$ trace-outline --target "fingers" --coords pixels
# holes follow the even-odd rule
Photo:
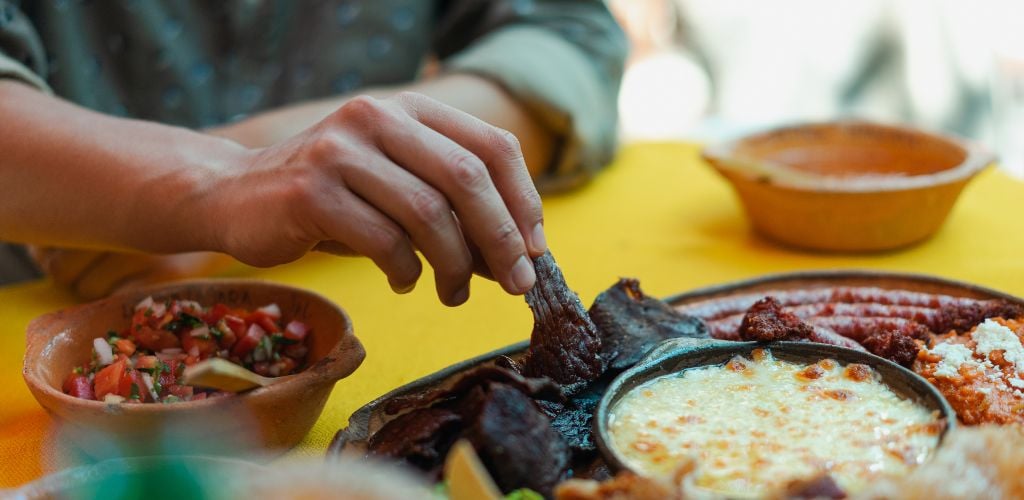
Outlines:
[[[468,241],[478,247],[487,265],[506,291],[515,294],[524,293],[534,285],[535,275],[521,231],[493,182],[486,166],[477,156],[445,136],[409,117],[394,117],[399,123],[382,131],[379,136],[380,145],[391,158],[444,195],[452,205]],[[458,257],[467,270],[471,268],[471,260],[468,251],[461,251]],[[446,218],[453,228],[459,228],[452,216]]]
[[[480,158],[487,166],[494,184],[504,201],[527,245],[530,255],[538,256],[548,250],[543,228],[543,216],[540,198],[527,169],[518,139],[511,133],[488,124],[477,118],[419,94],[403,93],[395,97],[413,117],[432,129],[448,137]]]
[[[333,253],[346,253],[350,251],[369,257],[385,273],[392,289],[398,293],[407,293],[413,289],[422,271],[422,265],[405,233],[396,223],[369,204],[353,194],[339,190],[332,199],[326,201],[325,206],[316,217],[316,222],[323,234],[321,240],[315,249]]]
[[[345,184],[356,194],[401,226],[415,245],[434,268],[437,292],[443,303],[450,306],[460,305],[468,299],[469,283],[473,270],[472,258],[448,200],[443,194],[412,174],[381,155],[363,160],[358,166],[345,172]]]

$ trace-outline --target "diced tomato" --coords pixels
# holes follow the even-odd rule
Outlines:
[[[222,349],[231,349],[237,340],[238,336],[232,327],[228,326],[227,322],[222,320],[218,322],[216,328],[221,334],[217,342]],[[242,328],[244,328],[244,321],[239,320],[241,323]]]
[[[308,328],[304,323],[297,321],[291,321],[286,326],[283,332],[284,338],[295,341],[300,342],[304,340],[308,332]]]
[[[308,349],[306,345],[299,343],[301,344],[296,344],[285,346],[282,352],[287,356],[291,357],[297,360],[300,360],[305,358],[308,352]]]
[[[155,369],[159,360],[156,356],[144,355],[137,358],[135,362],[135,368],[142,370],[150,370]]]
[[[219,320],[231,312],[230,308],[222,303],[218,303],[206,314],[202,318],[206,324],[211,326],[216,324]]]
[[[115,342],[115,348],[116,352],[123,354],[127,356],[131,356],[136,350],[136,345],[131,340],[127,339],[120,339]]]
[[[152,397],[141,376],[141,372],[134,370],[128,370],[128,372],[131,383],[135,385],[137,389],[139,397],[138,401],[142,402],[151,401]],[[131,390],[129,388],[129,395],[131,394]]]
[[[132,379],[127,372],[127,364],[126,360],[122,358],[109,365],[96,373],[94,380],[94,387],[96,399],[101,400],[108,394],[116,394],[126,398],[130,396]]]
[[[179,385],[172,385],[168,387],[168,393],[183,399],[191,398],[193,394],[193,387],[189,386]]]
[[[191,398],[192,401],[207,399],[207,393],[197,393],[199,394],[194,394]]]
[[[243,357],[259,345],[260,342],[267,332],[257,324],[252,324],[243,336],[241,336],[232,349],[232,354],[240,358]]]
[[[297,362],[291,358],[283,355],[279,360],[273,363],[269,371],[272,376],[281,376],[290,374],[297,366]]]
[[[144,326],[140,329],[134,332],[133,338],[138,346],[149,350],[158,351],[169,348],[175,348],[180,347],[180,342],[177,336],[171,332],[164,330],[158,330]]]
[[[276,333],[280,331],[280,327],[276,323],[276,318],[261,308],[253,312],[246,317],[247,323],[252,324],[258,324],[265,332],[272,333]]]
[[[236,338],[240,338],[245,335],[247,328],[246,322],[242,317],[233,315],[226,315],[223,319],[228,327],[234,334]]]
[[[94,393],[93,388],[86,375],[72,373],[65,381],[63,385],[63,392],[77,398],[87,399],[92,400],[96,399]]]
[[[181,336],[181,347],[191,355],[194,348],[196,356],[203,359],[215,353],[218,347],[217,341],[212,338],[204,338],[192,336],[189,331]]]
[[[270,374],[269,367],[270,369],[270,363],[264,361],[262,362],[257,362],[253,364],[252,371],[260,375],[265,376],[269,376]]]

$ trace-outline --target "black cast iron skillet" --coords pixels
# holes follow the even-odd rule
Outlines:
[[[676,374],[691,368],[724,364],[737,355],[749,358],[755,348],[767,348],[776,359],[803,364],[811,364],[830,357],[841,365],[856,363],[868,365],[880,375],[882,381],[898,395],[936,413],[946,423],[939,440],[955,425],[956,417],[954,411],[938,390],[914,372],[885,359],[868,353],[831,345],[801,342],[737,342],[697,339],[670,339],[652,350],[645,358],[613,380],[595,410],[594,437],[603,457],[613,471],[630,469],[613,446],[608,426],[612,410],[621,399],[633,389],[651,380],[665,375]]]

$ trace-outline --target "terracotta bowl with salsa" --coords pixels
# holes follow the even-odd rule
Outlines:
[[[136,290],[42,316],[29,324],[23,375],[32,394],[55,419],[57,440],[69,439],[89,455],[102,458],[145,455],[226,454],[259,452],[261,456],[272,456],[298,444],[317,420],[336,382],[354,372],[366,355],[345,312],[324,297],[298,288],[250,280],[198,280]],[[183,368],[211,357],[221,357],[266,376],[283,377],[272,384],[235,395],[182,384]]]
[[[900,127],[863,122],[850,121],[793,126],[777,129],[706,148],[701,155],[732,184],[742,203],[755,231],[777,242],[800,248],[829,251],[882,251],[906,246],[925,240],[940,228],[966,184],[995,159],[978,145],[956,138]]]

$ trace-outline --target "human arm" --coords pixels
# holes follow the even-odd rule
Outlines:
[[[273,265],[291,261],[313,249],[367,255],[384,271],[395,291],[408,291],[418,278],[421,266],[412,249],[419,249],[435,269],[439,298],[451,306],[468,298],[468,281],[474,265],[470,251],[478,247],[490,271],[509,293],[524,293],[535,280],[528,258],[545,250],[539,198],[528,176],[517,142],[510,134],[423,96],[405,93],[386,100],[356,98],[302,133],[267,148],[251,149],[225,139],[158,124],[107,116],[80,108],[13,81],[0,81],[0,122],[19,124],[10,133],[0,135],[0,186],[19,186],[0,197],[0,233],[5,239],[41,244],[165,253],[204,250],[221,251],[252,265]]]

